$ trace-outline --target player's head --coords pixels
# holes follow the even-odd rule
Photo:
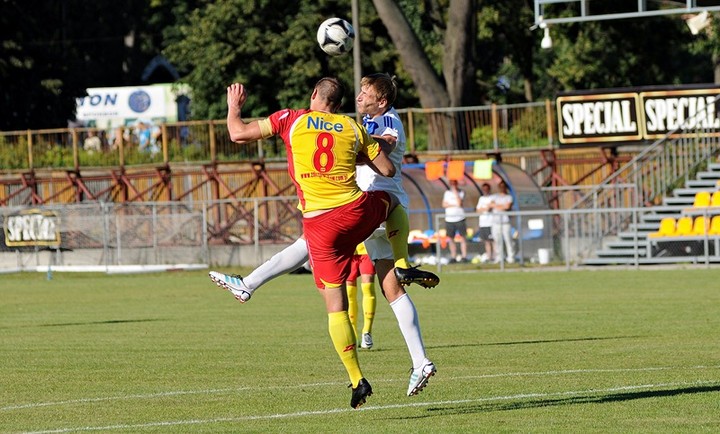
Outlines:
[[[385,73],[376,73],[365,76],[361,79],[361,89],[356,99],[357,108],[360,113],[375,116],[383,113],[389,109],[394,103],[397,95],[397,86],[395,81],[395,77]]]
[[[324,111],[328,111],[334,113],[340,109],[345,89],[342,83],[337,78],[331,77],[324,77],[316,83],[311,99],[311,109]]]
[[[385,100],[388,107],[393,105],[397,96],[397,86],[395,76],[391,76],[386,73],[375,73],[367,75],[361,79],[361,87],[366,85],[372,88],[375,92],[379,100]]]

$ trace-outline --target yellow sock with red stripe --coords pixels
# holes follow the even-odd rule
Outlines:
[[[363,329],[362,333],[371,333],[375,314],[377,301],[376,300],[375,286],[374,282],[367,283],[363,282],[361,285],[363,296],[362,302],[363,306],[363,314],[364,316]]]
[[[398,205],[393,210],[388,217],[386,221],[386,230],[388,238],[391,244],[396,267],[401,268],[410,268],[409,261],[408,245],[409,227],[409,220],[406,211],[402,206]]]
[[[347,293],[348,299],[348,315],[350,319],[352,326],[354,332],[357,338],[357,322],[358,314],[357,291],[357,286],[353,284],[346,282]]]
[[[353,388],[357,387],[358,383],[363,377],[359,364],[359,361],[357,356],[355,336],[346,310],[339,312],[332,312],[328,313],[328,326],[331,339],[336,350],[340,358],[348,373]]]

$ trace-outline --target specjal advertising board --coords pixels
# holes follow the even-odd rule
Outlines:
[[[3,216],[3,224],[5,245],[9,247],[22,246],[58,246],[61,241],[58,221],[59,217],[55,212],[33,209],[29,210],[24,210],[15,214],[7,215]]]
[[[671,86],[646,88],[599,90],[590,92],[564,93],[557,97],[556,104],[558,116],[559,141],[561,145],[594,145],[653,140],[661,138],[670,133],[670,138],[687,137],[698,128],[702,128],[705,134],[716,136],[720,135],[720,86],[688,87]]]

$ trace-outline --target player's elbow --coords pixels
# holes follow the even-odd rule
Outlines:
[[[392,177],[395,175],[396,171],[395,167],[391,164],[374,164],[377,173],[385,177]],[[372,162],[375,163],[377,162]]]
[[[245,144],[249,142],[242,134],[235,134],[231,133],[229,136],[231,141],[238,144]]]
[[[228,130],[230,140],[235,143],[242,144],[246,144],[253,141],[253,137],[244,129],[237,128],[233,128]]]

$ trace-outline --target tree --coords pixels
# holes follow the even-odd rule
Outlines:
[[[322,54],[314,39],[317,24],[323,16],[322,2],[287,2],[282,8],[276,2],[262,1],[249,3],[245,1],[236,0],[209,4],[188,12],[186,21],[166,30],[166,55],[184,74],[183,78],[193,89],[193,112],[195,117],[216,119],[226,117],[225,89],[232,82],[242,82],[248,86],[249,96],[247,106],[248,116],[264,115],[283,106],[298,107],[308,105],[309,91],[318,77],[335,71],[345,83],[352,83],[351,56],[332,58]]]
[[[165,48],[163,52],[181,71],[183,81],[189,84],[193,90],[192,110],[194,118],[213,119],[224,118],[226,113],[225,89],[232,82],[242,82],[248,86],[249,98],[246,106],[247,116],[261,116],[283,107],[303,107],[308,105],[310,91],[320,76],[335,75],[348,87],[343,111],[355,112],[352,55],[331,57],[321,51],[316,41],[317,26],[329,16],[351,17],[349,1],[343,8],[332,0],[258,1],[231,0],[209,4],[183,13],[172,26],[165,29]],[[411,82],[403,70],[398,70],[397,54],[373,8],[365,4],[361,6],[361,26],[356,30],[363,44],[363,70],[370,72],[378,71],[396,73],[402,83]],[[405,104],[416,104],[413,86],[400,85],[401,98]]]
[[[440,6],[433,0],[426,2],[426,7],[430,9],[429,19],[433,20],[437,31],[443,33],[442,78],[436,71],[402,9],[392,0],[372,0],[395,45],[405,68],[411,76],[423,107],[459,107],[473,102],[477,87],[474,80],[476,71],[475,62],[475,41],[477,17],[476,12],[476,0],[450,0],[447,12],[447,26],[440,20]],[[469,147],[469,135],[462,134],[465,130],[462,117],[450,113],[433,115],[429,119],[431,139],[435,146],[448,147],[452,149],[465,149]]]
[[[147,0],[130,0],[123,2],[88,2],[80,0],[56,0],[48,1],[26,0],[6,0],[0,3],[0,25],[3,29],[3,38],[0,47],[0,118],[0,130],[16,130],[66,127],[75,114],[75,98],[85,96],[87,87],[133,85],[140,84],[140,75],[148,60],[158,53],[154,29],[149,28],[150,6]]]
[[[553,49],[547,53],[549,64],[544,74],[547,78],[556,82],[558,90],[630,87],[660,84],[705,83],[712,81],[712,71],[708,63],[688,50],[692,43],[690,34],[682,20],[673,16],[627,20],[601,21],[553,27]]]
[[[256,116],[286,106],[306,106],[309,90],[320,75],[335,75],[347,84],[352,83],[352,56],[326,57],[317,46],[314,36],[318,24],[330,16],[350,17],[350,4],[331,0],[228,0],[220,3],[207,0],[130,0],[123,2],[88,2],[80,0],[5,0],[0,3],[0,25],[3,29],[0,51],[0,130],[16,130],[63,127],[74,117],[75,99],[84,96],[86,88],[142,84],[143,71],[148,62],[160,53],[160,47],[192,89],[192,115],[196,120],[225,118],[224,88],[233,81],[242,81],[250,86],[249,114]],[[558,91],[658,84],[706,83],[714,81],[713,69],[720,71],[720,32],[705,32],[692,38],[679,16],[557,25],[552,26],[553,50],[540,50],[541,32],[529,30],[533,20],[532,0],[375,0],[360,2],[360,34],[363,72],[389,72],[399,79],[398,106],[430,108],[533,101],[540,98],[554,98]],[[462,135],[453,136],[447,132],[464,131],[461,117],[439,116],[431,120],[434,133],[430,148],[463,148],[468,144]],[[627,0],[609,0],[588,3],[592,9],[627,4]],[[343,111],[355,111],[350,90]],[[547,5],[556,8],[572,6]]]
[[[380,18],[385,25],[399,55],[404,67],[412,79],[423,107],[446,107],[450,101],[450,96],[427,55],[405,15],[398,5],[393,0],[372,0]]]

